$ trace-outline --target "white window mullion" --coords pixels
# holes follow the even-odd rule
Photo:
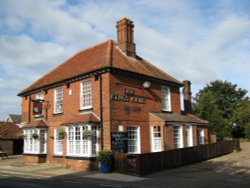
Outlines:
[[[91,80],[87,80],[89,81],[85,81],[81,83],[80,90],[81,88],[80,95],[80,109],[85,109],[92,108],[92,84]]]
[[[161,127],[159,126],[152,126],[151,129],[151,136],[152,140],[151,138],[152,142],[151,144],[152,146],[152,150],[153,152],[157,152],[162,151],[161,136]]]
[[[162,86],[161,89],[161,94],[162,106],[162,110],[165,111],[171,111],[171,97],[170,88],[165,86]]]
[[[92,137],[89,137],[88,140],[88,156],[91,156],[92,154]],[[89,131],[90,130],[91,132],[91,126],[88,125],[87,127]]]
[[[128,153],[131,154],[135,154],[140,153],[140,128],[138,127],[134,127],[130,126],[132,127],[128,127]]]
[[[55,89],[54,92],[54,113],[62,113],[63,103],[63,92],[62,88],[58,88],[60,89]]]

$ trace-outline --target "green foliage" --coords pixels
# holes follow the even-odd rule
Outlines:
[[[245,138],[249,139],[250,141],[250,122],[248,122],[245,126],[244,128],[245,132]]]
[[[103,150],[97,153],[99,154],[97,155],[96,159],[98,162],[105,163],[107,165],[111,165],[112,159],[112,152],[108,150]]]
[[[217,80],[211,82],[198,92],[195,97],[193,106],[195,114],[200,117],[209,121],[211,129],[216,133],[218,140],[222,140],[225,137],[231,137],[232,126],[235,122],[240,121],[237,114],[239,114],[243,103],[247,101],[248,97],[245,96],[247,92],[246,90],[240,88],[238,89],[236,85],[226,81]],[[243,116],[245,117],[246,112]],[[243,122],[248,122],[249,120]]]

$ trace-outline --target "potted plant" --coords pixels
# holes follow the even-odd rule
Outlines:
[[[33,133],[32,136],[33,139],[37,140],[39,136],[37,133]]]
[[[66,133],[61,129],[57,132],[57,139],[60,140],[64,139]]]
[[[109,173],[111,171],[112,157],[112,152],[108,150],[103,150],[99,152],[98,153],[98,154],[96,158],[97,162],[100,162],[100,172],[103,173]]]

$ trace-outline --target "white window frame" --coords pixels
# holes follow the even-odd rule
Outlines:
[[[139,154],[141,153],[140,140],[140,127],[138,126],[129,126],[127,127],[128,137],[128,154]],[[136,138],[129,138],[130,135],[129,134],[130,130],[129,132],[130,127],[132,129],[136,128],[137,129],[136,131],[137,133]],[[131,142],[136,141],[136,145],[134,146],[138,149],[134,151],[129,151],[130,146],[129,148],[130,140]]]
[[[171,95],[170,88],[165,86],[161,86],[161,99],[162,107],[162,111],[171,111]],[[164,92],[167,92],[167,96],[165,97],[164,98],[165,94]]]
[[[205,138],[204,133],[204,129],[200,128],[199,127],[197,133],[198,131],[198,136],[197,134],[198,138],[198,144],[200,145],[205,144]]]
[[[188,140],[187,138],[187,134],[186,137],[186,141],[187,147],[192,147],[193,145],[193,126],[191,125],[187,125],[186,128],[185,132],[186,131],[185,133],[189,134],[188,135]],[[188,132],[187,130],[188,127]]]
[[[92,108],[93,99],[92,90],[92,82],[91,80],[88,80],[81,82],[80,87],[80,110],[83,110]],[[86,98],[84,97],[89,98],[90,102],[89,100],[90,105],[89,103],[88,105],[84,103],[84,98]],[[83,90],[84,88],[85,87],[90,87],[90,89],[87,89],[85,94]],[[83,85],[87,84],[86,85],[86,86]],[[88,96],[89,95],[91,96]]]
[[[183,127],[180,125],[174,125],[173,128],[173,133],[174,145],[174,149],[184,148],[183,147]],[[179,143],[176,143],[175,140],[176,136],[175,133],[174,129],[177,128],[178,128],[178,133],[179,131],[178,135],[179,133],[179,137],[177,137],[179,139]],[[177,148],[176,146],[177,144]]]
[[[61,128],[58,128],[54,129],[54,155],[63,155],[63,139],[59,139],[58,134],[58,132],[62,130]]]
[[[63,111],[63,88],[58,88],[54,90],[54,114],[62,113]],[[61,93],[61,100],[58,100],[58,95],[60,91]],[[60,105],[60,109],[59,107]]]
[[[151,126],[151,148],[152,152],[158,152],[162,151],[162,139],[161,126]],[[155,132],[155,128],[157,129]],[[158,136],[159,135],[161,136]]]
[[[76,125],[71,125],[66,128],[67,138],[67,156],[86,157],[95,157],[98,151],[98,131],[97,126],[93,125],[85,124],[80,124]],[[93,129],[95,129],[96,135],[93,137],[83,137],[83,131],[86,130],[93,131]],[[79,127],[80,134],[76,134],[76,129],[77,131]],[[93,145],[96,149],[94,154],[93,147]],[[72,130],[72,132],[71,133],[68,131]],[[91,140],[95,140],[95,144],[93,141]]]
[[[27,154],[46,154],[47,152],[47,129],[37,128],[28,128],[30,129],[25,129],[23,130],[24,138],[24,153]],[[38,135],[38,139],[34,139],[32,136],[33,133],[37,133]]]

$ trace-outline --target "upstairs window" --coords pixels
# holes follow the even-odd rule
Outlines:
[[[60,88],[55,90],[54,91],[54,113],[62,113],[63,103],[63,92],[62,88]]]
[[[80,97],[81,95],[80,102],[80,109],[85,109],[92,108],[92,83],[89,79],[89,81],[85,81],[81,83],[81,93]]]
[[[162,110],[165,111],[171,111],[171,104],[170,93],[170,89],[168,87],[162,86],[161,89],[161,94],[162,106]]]

